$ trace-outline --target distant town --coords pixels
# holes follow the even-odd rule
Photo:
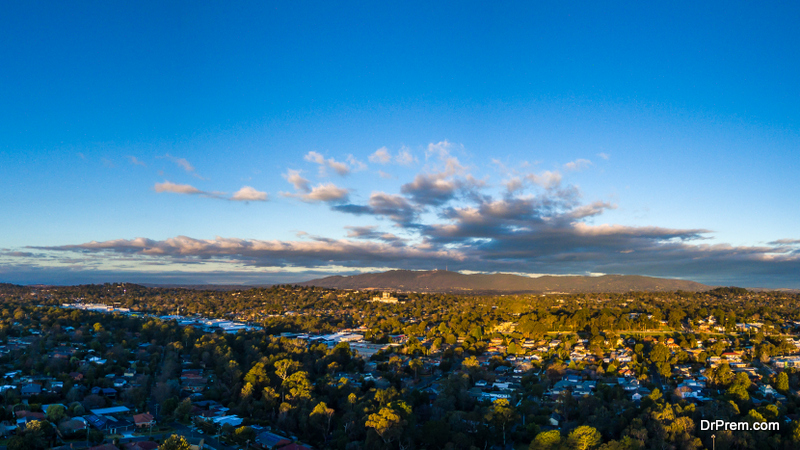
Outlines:
[[[721,288],[700,292],[471,296],[342,290],[295,286],[222,291],[152,288],[120,283],[69,287],[0,285],[0,357],[3,401],[2,442],[9,450],[55,448],[129,449],[180,448],[245,449],[375,449],[494,448],[498,449],[795,448],[800,445],[800,295],[782,292],[753,292],[738,288]],[[769,431],[707,430],[700,426],[709,419],[770,426]]]

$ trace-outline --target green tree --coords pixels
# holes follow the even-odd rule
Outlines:
[[[797,422],[793,422],[791,438],[792,436],[792,442],[794,442],[796,446],[800,445],[800,422],[795,421]]]
[[[648,396],[648,398],[654,402],[658,403],[657,402],[662,399],[663,396],[661,392],[658,388],[655,388]]]
[[[174,434],[169,437],[159,446],[159,450],[190,450],[191,447],[187,440],[182,436],[179,436]]]
[[[244,378],[244,383],[249,383],[257,387],[265,384],[269,382],[269,377],[266,370],[264,362],[257,362],[247,373]]]
[[[87,438],[90,442],[94,444],[98,444],[102,442],[104,439],[104,435],[102,431],[96,429],[92,429],[88,431]]]
[[[780,372],[776,379],[776,390],[784,393],[788,392],[789,388],[789,381],[788,376],[786,372]]]
[[[251,398],[254,392],[254,387],[252,383],[248,382],[247,382],[241,391],[240,396],[243,400],[247,400]]]
[[[183,422],[187,422],[189,419],[189,415],[192,409],[191,399],[188,397],[180,402],[176,408],[173,415],[174,415],[176,419]]]
[[[737,401],[741,403],[742,402],[746,402],[750,399],[747,389],[743,385],[737,384],[733,384],[727,391],[726,393]]]
[[[409,362],[409,367],[414,371],[415,379],[416,381],[418,378],[418,372],[423,366],[423,362],[419,359],[415,358],[410,361]]]
[[[247,442],[254,443],[256,436],[256,431],[252,428],[248,426],[242,426],[235,429],[232,437],[234,441],[241,445],[246,445]]]
[[[739,372],[741,373],[737,373],[734,379],[734,383],[738,384],[742,386],[746,389],[748,389],[751,385],[751,381],[747,373],[743,372]]]
[[[318,403],[310,414],[310,418],[318,425],[320,429],[324,429],[324,436],[328,437],[327,436],[330,432],[331,422],[335,412],[334,409],[328,407],[325,402]]]
[[[399,412],[389,407],[382,407],[378,413],[370,414],[365,424],[368,428],[373,428],[380,438],[387,444],[402,435],[402,430],[406,422],[400,415]]]
[[[571,446],[576,450],[587,450],[595,448],[600,445],[602,441],[602,437],[599,431],[593,427],[584,425],[576,428],[569,434],[568,439]]]
[[[274,364],[275,370],[275,374],[284,382],[293,372],[298,371],[300,366],[298,362],[288,359],[283,359],[278,361]]]
[[[287,379],[295,372],[300,369],[300,364],[297,362],[290,359],[283,359],[278,361],[274,364],[275,370],[275,374],[282,380],[281,387],[281,402],[283,402],[285,394],[284,389]]]
[[[559,430],[551,430],[537,434],[530,444],[529,447],[530,450],[554,450],[559,447],[562,441],[562,437]]]
[[[494,401],[486,417],[486,419],[502,430],[504,449],[506,445],[506,428],[515,421],[518,415],[515,410],[507,399],[499,399]]]
[[[313,387],[310,381],[309,381],[307,372],[303,371],[299,371],[292,374],[282,383],[282,387],[289,391],[291,401],[292,400],[309,399],[311,395],[311,391]]]
[[[63,406],[58,404],[54,404],[49,406],[46,412],[46,416],[47,420],[54,424],[57,424],[64,419],[67,418],[66,408]]]
[[[23,433],[11,439],[8,444],[9,449],[16,450],[40,450],[47,447],[48,434],[52,434],[52,427],[48,422],[36,420],[27,423]]]

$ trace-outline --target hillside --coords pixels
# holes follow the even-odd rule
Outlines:
[[[608,275],[595,277],[585,276],[545,276],[534,278],[509,274],[474,274],[468,275],[447,271],[418,271],[396,270],[380,273],[374,273],[349,276],[335,276],[318,279],[296,284],[304,286],[315,286],[342,289],[362,289],[391,290],[412,292],[495,293],[507,292],[512,293],[540,293],[559,292],[563,293],[648,291],[654,292],[682,290],[687,291],[703,291],[713,288],[693,281],[657,278],[633,275]]]

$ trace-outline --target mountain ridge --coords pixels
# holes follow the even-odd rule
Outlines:
[[[407,292],[474,293],[579,293],[600,292],[617,293],[641,291],[654,292],[664,292],[680,290],[696,292],[708,290],[715,287],[687,280],[659,278],[636,275],[569,276],[558,276],[548,275],[535,278],[506,273],[484,274],[463,274],[456,272],[436,270],[428,271],[392,270],[393,271],[346,276],[333,276],[321,278],[295,284],[303,286],[313,286],[342,289],[389,290]]]

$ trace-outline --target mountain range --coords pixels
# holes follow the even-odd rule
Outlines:
[[[709,290],[714,287],[686,280],[658,278],[634,275],[572,276],[542,276],[536,278],[505,273],[487,274],[463,274],[456,272],[436,270],[430,271],[394,270],[380,273],[372,273],[349,276],[334,276],[317,279],[295,284],[306,286],[314,286],[340,289],[363,290],[387,290],[407,292],[473,293],[478,294],[505,293],[574,293],[605,292],[618,293],[639,291],[662,292],[679,290],[696,292]]]

